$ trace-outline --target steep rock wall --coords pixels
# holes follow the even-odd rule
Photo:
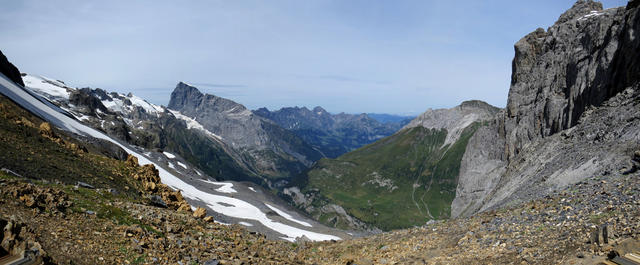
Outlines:
[[[631,140],[638,136],[627,125],[634,127],[635,123],[627,124],[629,119],[634,120],[635,115],[632,111],[620,112],[619,123],[604,123],[589,113],[595,108],[605,108],[599,117],[614,118],[615,108],[622,108],[634,104],[632,99],[618,99],[603,105],[624,90],[630,95],[635,95],[633,85],[638,82],[640,73],[639,42],[637,35],[640,28],[637,1],[632,1],[625,7],[603,10],[600,3],[589,0],[580,0],[569,10],[560,16],[559,20],[547,30],[538,29],[516,43],[511,85],[506,110],[497,115],[495,122],[472,137],[463,159],[456,197],[452,206],[452,217],[470,215],[478,211],[506,204],[515,200],[525,200],[578,181],[595,174],[608,172],[612,164],[623,163],[626,148],[618,142],[630,141],[627,145],[638,145]],[[579,130],[585,135],[599,135],[604,138],[596,142],[580,137],[561,137],[560,132],[566,134],[580,124]],[[608,137],[613,134],[626,135],[621,141]]]

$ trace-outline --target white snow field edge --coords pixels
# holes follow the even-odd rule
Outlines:
[[[78,134],[91,136],[95,138],[106,140],[118,145],[130,154],[136,157],[141,165],[152,164],[158,169],[162,183],[166,184],[174,189],[181,190],[183,196],[190,199],[200,201],[208,205],[212,210],[227,216],[242,219],[246,219],[258,221],[268,228],[285,235],[288,239],[304,236],[312,240],[318,241],[331,240],[340,240],[340,238],[335,236],[308,231],[277,222],[270,219],[261,211],[257,207],[239,199],[206,193],[184,182],[144,156],[135,152],[126,146],[98,131],[79,122],[64,114],[62,110],[57,111],[53,105],[44,103],[10,80],[2,74],[0,74],[0,92],[24,108],[28,110],[59,128]],[[234,207],[228,207],[229,204]],[[219,203],[227,204],[226,206]]]
[[[288,220],[302,225],[308,227],[312,227],[312,225],[306,222],[298,220],[294,218],[290,215],[283,211],[282,211],[275,207],[269,204],[265,203],[266,206],[277,213],[279,215]]]
[[[25,86],[30,88],[41,93],[44,93],[55,97],[59,97],[69,99],[70,93],[66,88],[67,86],[60,82],[52,79],[40,76],[26,75],[22,77]]]

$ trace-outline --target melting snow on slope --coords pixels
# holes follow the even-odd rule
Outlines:
[[[283,211],[282,211],[275,207],[269,204],[266,203],[264,204],[279,215],[288,220],[302,225],[308,227],[312,227],[312,225],[306,222],[298,220],[294,218],[290,215]]]
[[[110,100],[103,100],[101,101],[104,106],[110,110],[114,112],[119,112],[123,113],[124,111],[124,103],[121,99],[117,98],[113,98]]]
[[[195,129],[200,130],[204,132],[208,135],[213,137],[221,141],[222,141],[222,137],[219,136],[215,134],[204,128],[204,126],[195,120],[189,117],[184,115],[177,111],[170,110],[171,113],[177,118],[185,121],[188,129]]]
[[[594,11],[590,11],[590,13],[579,18],[578,20],[583,20],[594,17],[600,16],[604,14],[603,12]]]
[[[221,182],[217,182],[206,180],[200,180],[206,183],[212,184],[214,185],[221,186],[221,187],[216,189],[216,191],[223,193],[234,193],[238,192],[234,189],[233,188],[233,184],[231,183]]]
[[[137,96],[133,95],[129,96],[126,97],[131,101],[133,105],[142,107],[147,113],[156,113],[161,112],[163,111],[162,107],[152,104],[149,103],[143,99]]]
[[[171,153],[167,152],[163,152],[164,155],[170,159],[174,159],[177,157]]]
[[[68,99],[70,95],[66,85],[58,81],[50,79],[45,77],[28,75],[22,77],[25,86],[41,94],[43,93],[54,97],[58,97]]]
[[[335,236],[308,231],[287,225],[271,220],[259,209],[250,203],[234,198],[211,194],[200,190],[193,186],[183,181],[163,168],[149,160],[148,158],[134,151],[128,147],[116,141],[102,133],[79,122],[55,110],[51,107],[38,100],[4,77],[0,76],[0,91],[6,91],[6,95],[10,97],[13,101],[26,108],[37,115],[43,117],[57,126],[73,133],[83,134],[109,141],[122,148],[128,153],[138,158],[140,165],[152,164],[158,169],[160,178],[163,183],[177,190],[181,190],[183,196],[190,199],[204,202],[208,206],[214,211],[233,218],[246,219],[254,220],[273,230],[285,235],[288,240],[299,237],[304,236],[312,240],[320,241],[329,240],[340,240],[340,238]],[[231,205],[234,207],[227,207]]]
[[[251,191],[256,192],[258,192],[252,187],[248,187]]]
[[[261,211],[257,207],[239,199],[211,194],[201,191],[194,187],[183,182],[176,177],[166,176],[161,176],[162,182],[177,189],[181,189],[183,196],[195,200],[199,200],[205,203],[214,211],[230,217],[255,220],[261,223],[265,226],[284,235],[289,238],[295,238],[305,236],[310,239],[315,241],[336,240],[340,240],[340,238],[335,236],[313,232],[301,229],[277,222],[270,219]],[[227,206],[232,205],[232,207]]]
[[[249,227],[253,226],[253,224],[241,221],[242,222],[238,222],[238,224]]]
[[[169,161],[168,166],[170,168],[176,170],[175,166],[171,163]]]
[[[178,165],[186,169],[188,169],[187,165],[179,161],[177,161]]]
[[[136,106],[140,107],[144,109],[146,113],[152,114],[156,114],[164,111],[163,107],[153,104],[149,103],[143,99],[139,97],[132,94],[126,95],[122,94],[118,94],[118,96],[114,96],[110,95],[109,98],[101,101],[103,105],[112,111],[124,113],[134,111]],[[123,99],[128,99],[131,103],[131,105],[126,105]]]

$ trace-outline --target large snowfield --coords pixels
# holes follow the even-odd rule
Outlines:
[[[195,201],[201,201],[212,210],[227,216],[236,218],[256,221],[273,230],[286,236],[280,238],[292,241],[298,237],[305,236],[311,240],[317,241],[330,240],[341,240],[335,236],[313,232],[291,226],[269,219],[266,214],[257,207],[245,201],[235,198],[205,192],[185,182],[150,160],[145,156],[136,152],[131,148],[90,127],[89,127],[66,115],[65,111],[48,102],[40,100],[0,73],[0,92],[28,110],[59,128],[77,134],[91,136],[95,138],[107,140],[121,147],[128,153],[137,157],[141,165],[152,164],[159,170],[159,174],[163,183],[182,192],[183,196]],[[59,86],[55,87],[44,79],[29,80],[28,86],[35,90],[39,89],[46,93],[51,93],[61,97],[65,95]],[[295,219],[290,215],[274,207],[266,205],[287,219],[305,226],[310,224]],[[233,189],[231,183],[213,182],[211,184],[223,186],[218,191],[230,193]],[[156,106],[149,104],[147,108],[157,110]],[[142,104],[147,102],[139,99],[137,103]]]

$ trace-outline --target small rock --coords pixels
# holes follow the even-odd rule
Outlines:
[[[79,188],[80,187],[90,189],[95,189],[95,187],[87,183],[78,181],[76,184]]]
[[[214,260],[211,260],[204,262],[204,265],[218,265],[221,263],[216,259],[212,259]]]
[[[167,208],[167,204],[166,203],[160,196],[156,195],[151,195],[149,198],[151,202],[152,205],[155,206],[165,208]]]

